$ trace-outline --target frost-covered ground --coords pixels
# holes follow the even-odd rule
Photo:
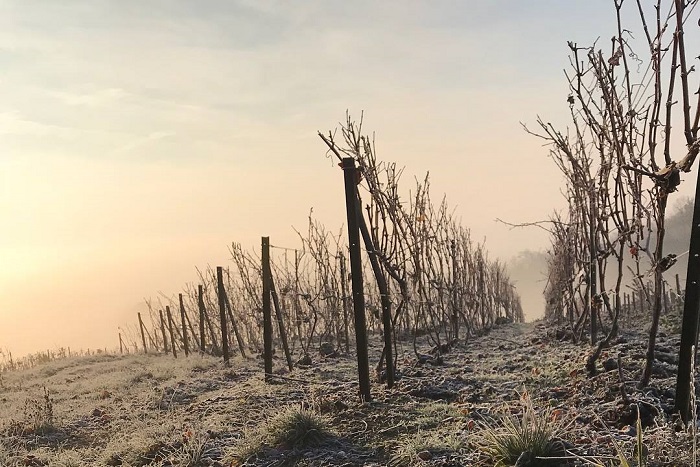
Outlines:
[[[519,422],[523,413],[532,413],[548,425],[559,429],[556,439],[563,458],[546,465],[620,465],[619,452],[633,460],[636,442],[637,406],[645,429],[641,440],[648,465],[692,465],[693,442],[690,434],[665,411],[670,411],[678,337],[662,334],[659,346],[661,358],[649,389],[635,389],[644,356],[644,335],[624,334],[601,357],[598,375],[589,378],[583,370],[590,346],[558,340],[556,331],[540,323],[499,326],[486,335],[458,343],[442,356],[442,364],[420,363],[406,342],[398,360],[400,379],[391,391],[374,379],[372,403],[359,403],[354,357],[350,354],[327,358],[314,354],[312,366],[285,373],[283,359],[274,361],[279,375],[274,385],[263,382],[261,358],[233,359],[230,368],[211,356],[193,355],[176,359],[165,355],[95,356],[59,360],[26,370],[3,373],[0,383],[0,466],[176,465],[180,466],[287,465],[422,465],[429,466],[492,465],[488,433],[498,433],[505,417]],[[280,441],[273,431],[292,414],[311,417],[294,423],[318,422],[326,427],[313,443]],[[378,339],[370,350],[375,364],[380,352]],[[623,369],[614,368],[619,355]],[[545,465],[525,462],[524,457],[519,465]]]

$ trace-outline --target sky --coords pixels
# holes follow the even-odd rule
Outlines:
[[[510,229],[494,219],[518,222],[541,220],[563,206],[561,178],[540,141],[524,133],[519,122],[534,125],[537,115],[563,127],[567,122],[565,67],[569,40],[582,44],[613,35],[614,11],[611,0],[334,1],[212,0],[38,1],[0,0],[0,348],[19,354],[58,347],[115,348],[118,328],[134,322],[145,297],[176,293],[196,278],[195,266],[228,265],[228,245],[234,241],[255,249],[264,235],[275,245],[298,247],[300,243],[292,227],[304,230],[311,208],[315,217],[335,232],[344,222],[342,175],[316,133],[335,129],[348,111],[357,118],[364,111],[364,128],[375,135],[378,157],[404,167],[406,187],[429,170],[435,200],[444,194],[476,241],[485,240],[492,258],[507,260],[521,251],[547,247],[547,234],[539,229]],[[691,181],[681,191],[691,194]]]

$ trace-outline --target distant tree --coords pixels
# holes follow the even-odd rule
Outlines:
[[[509,261],[507,265],[510,277],[514,284],[520,297],[526,314],[526,318],[530,319],[544,316],[545,312],[545,304],[544,293],[547,282],[547,273],[548,265],[546,252],[541,251],[523,250],[516,255]]]

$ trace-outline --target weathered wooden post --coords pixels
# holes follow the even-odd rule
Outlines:
[[[263,320],[263,333],[264,361],[265,381],[269,383],[272,373],[273,366],[272,357],[272,329],[271,306],[271,271],[270,262],[269,237],[262,237],[262,290]]]
[[[289,371],[293,371],[293,364],[288,344],[287,336],[283,319],[282,311],[275,286],[274,279],[271,274],[270,279],[270,291],[273,305],[274,305],[275,312],[283,348],[288,365]]]
[[[181,318],[182,327],[183,349],[184,347],[185,356],[189,356],[189,349],[188,336],[186,324],[186,316],[182,292],[179,295],[179,302]]]
[[[360,394],[363,401],[367,402],[371,401],[366,322],[360,244],[357,207],[357,186],[359,179],[359,175],[355,166],[355,162],[352,157],[342,158],[342,167],[344,174],[348,235],[352,281],[352,291],[354,310],[354,314]]]
[[[168,353],[169,351],[165,328],[165,322],[163,314],[163,310],[159,310],[160,323],[162,338],[163,336],[163,349],[165,353]]]
[[[697,343],[700,312],[700,174],[698,174],[696,186],[686,279],[679,359],[676,387],[676,396],[674,404],[674,411],[679,412],[683,421],[688,423],[691,413],[691,382],[694,376],[692,372],[692,363],[695,357],[695,353],[693,349],[697,347]],[[680,289],[679,284],[676,289]]]
[[[679,274],[675,274],[676,293],[680,298],[681,293],[680,282],[679,278]]]
[[[203,294],[203,287],[200,283],[198,286],[198,297],[199,319],[199,344],[201,352],[205,352],[206,348],[205,333],[205,315],[206,311],[204,303]]]
[[[174,334],[174,328],[172,316],[169,306],[166,306],[166,313],[168,321],[168,325],[170,338],[170,342],[174,358],[177,358],[177,355]]]
[[[478,292],[479,312],[481,317],[482,325],[484,329],[488,328],[487,321],[485,306],[485,302],[486,294],[484,276],[484,259],[482,255],[480,255],[478,261]]]
[[[222,340],[223,359],[226,366],[230,365],[229,358],[228,334],[226,316],[226,299],[223,278],[223,270],[221,266],[217,266],[217,275],[218,297],[220,313],[220,317]]]
[[[451,295],[452,307],[452,320],[454,339],[459,339],[459,315],[457,279],[458,271],[458,262],[457,256],[456,241],[452,238],[450,245],[452,269],[452,291]]]
[[[142,340],[144,354],[147,354],[147,348],[145,335],[144,326],[140,312],[137,313],[139,324]]]
[[[119,338],[120,354],[123,355],[123,345],[122,336],[120,332],[118,336]]]
[[[590,197],[590,212],[589,216],[590,230],[590,267],[589,275],[590,293],[590,341],[591,345],[595,345],[597,341],[597,337],[598,327],[597,322],[598,306],[596,270],[597,266],[597,251],[596,232],[595,225],[597,221],[596,212],[595,189],[592,185]]]

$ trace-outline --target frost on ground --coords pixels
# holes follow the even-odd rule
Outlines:
[[[359,402],[354,356],[346,355],[324,358],[318,353],[310,366],[289,372],[279,370],[273,384],[263,383],[261,358],[233,359],[230,368],[211,356],[198,355],[177,359],[164,355],[98,356],[62,359],[26,370],[3,373],[0,385],[0,466],[146,466],[228,466],[249,465],[358,466],[362,465],[489,466],[501,460],[501,465],[621,465],[620,455],[634,462],[640,454],[648,465],[692,465],[693,435],[670,415],[678,338],[661,333],[658,351],[660,357],[651,387],[636,389],[646,349],[644,335],[622,334],[604,354],[594,377],[584,371],[589,345],[572,343],[559,331],[539,323],[501,325],[486,335],[453,345],[440,359],[415,358],[410,341],[399,347],[399,380],[390,391],[374,379],[372,403]],[[543,446],[554,459],[543,461],[532,447],[502,446],[516,430],[533,428],[547,431]],[[381,351],[378,337],[370,351],[375,363]],[[516,458],[509,458],[500,449],[516,450]],[[284,368],[284,359],[278,359],[275,368]],[[640,444],[637,428],[643,428]]]

